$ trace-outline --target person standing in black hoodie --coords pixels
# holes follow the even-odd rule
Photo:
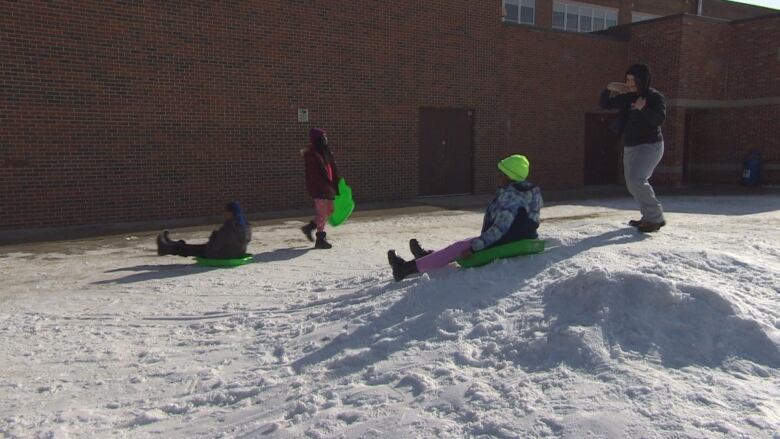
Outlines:
[[[642,218],[628,222],[640,231],[646,233],[657,231],[666,224],[662,206],[648,180],[663,157],[664,143],[661,127],[666,117],[666,108],[665,97],[658,91],[650,87],[651,77],[650,69],[645,64],[633,64],[626,72],[626,83],[613,82],[601,93],[599,105],[604,109],[620,109],[619,117],[611,128],[622,136],[624,147],[624,172],[627,188],[639,205]]]

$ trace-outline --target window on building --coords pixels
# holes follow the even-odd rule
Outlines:
[[[618,25],[618,10],[610,8],[603,7],[582,3],[563,1],[555,1],[553,5],[553,13],[552,28],[576,32],[593,32],[602,30]]]
[[[632,10],[632,22],[639,22],[653,19],[661,17],[662,16],[657,15],[638,12],[633,12]]]
[[[617,11],[611,11],[607,10],[606,12],[605,10],[605,15],[606,19],[605,28],[609,28],[617,25],[618,23],[617,15],[618,15]]]
[[[591,32],[592,30],[593,8],[587,7],[580,7],[580,14],[579,22],[580,28],[578,29],[582,32]]]
[[[601,9],[594,12],[594,22],[593,26],[594,30],[599,30],[604,29],[606,28],[605,13],[607,11]]]
[[[561,3],[555,2],[553,8],[553,12],[552,27],[558,29],[565,29],[565,4]]]
[[[570,7],[567,4],[566,11],[565,19],[566,21],[566,25],[565,30],[577,32],[579,29],[579,16],[577,7]]]
[[[503,0],[504,11],[506,12],[504,19],[504,21],[527,24],[535,24],[535,0]]]

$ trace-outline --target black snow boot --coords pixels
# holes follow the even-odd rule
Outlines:
[[[419,259],[432,253],[432,251],[424,250],[416,239],[411,239],[409,242],[409,248],[415,259]]]
[[[412,274],[418,273],[418,269],[415,260],[406,261],[396,255],[395,250],[389,250],[387,254],[389,263],[392,267],[393,275],[395,281],[400,281]]]
[[[170,238],[168,230],[163,230],[162,235],[161,233],[163,242],[171,245],[184,244],[185,244],[185,240],[181,240],[175,241]]]
[[[317,232],[316,235],[316,239],[315,248],[318,249],[331,249],[332,245],[326,241],[326,232],[322,231],[324,232]]]
[[[637,227],[638,231],[644,233],[651,233],[656,232],[666,225],[665,220],[657,223],[643,220]]]
[[[165,231],[158,235],[156,239],[157,248],[157,252],[159,256],[169,255],[173,254],[173,250],[177,244],[169,240],[167,236],[167,231]]]
[[[311,222],[301,228],[301,230],[309,241],[314,242],[313,232],[316,230],[316,225],[314,221],[311,221]]]

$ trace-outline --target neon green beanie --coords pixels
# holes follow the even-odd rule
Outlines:
[[[502,160],[498,163],[498,168],[513,181],[524,181],[527,177],[529,173],[530,164],[528,160],[525,156],[516,154],[508,157]]]

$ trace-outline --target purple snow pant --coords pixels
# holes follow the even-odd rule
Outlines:
[[[471,246],[471,241],[475,238],[471,238],[456,242],[442,249],[416,260],[416,265],[419,272],[427,272],[439,268],[444,267],[458,258]]]

